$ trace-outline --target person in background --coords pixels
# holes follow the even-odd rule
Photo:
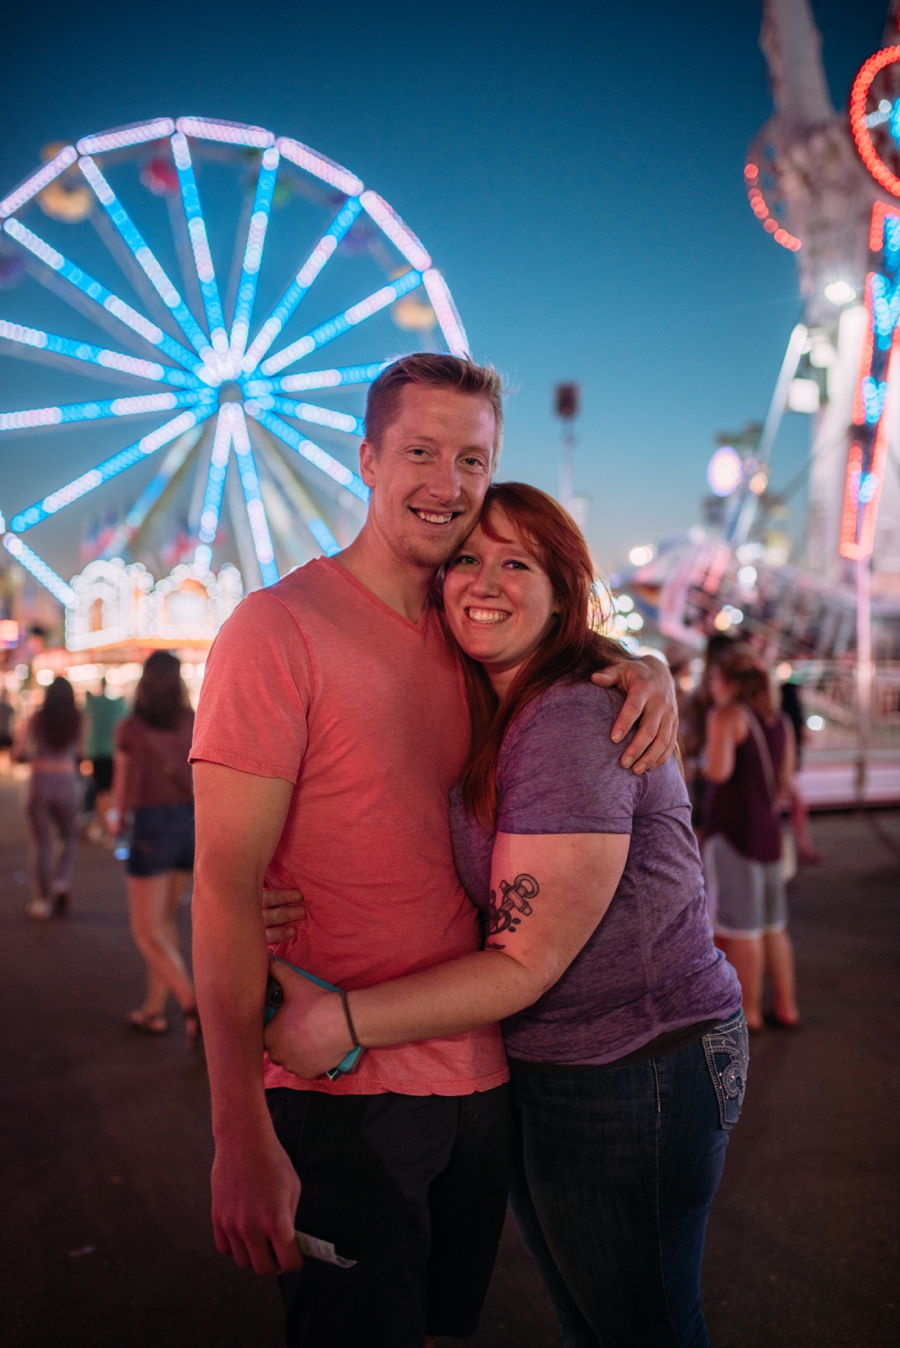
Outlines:
[[[26,723],[22,737],[13,750],[13,758],[20,762],[30,762],[32,771],[27,802],[27,817],[34,848],[37,894],[27,906],[28,916],[41,921],[67,912],[72,877],[77,851],[77,818],[81,797],[78,763],[82,755],[83,719],[77,708],[71,683],[59,676],[48,686],[42,706]],[[62,847],[54,864],[54,829]]]
[[[4,687],[0,694],[0,770],[7,771],[10,760],[10,753],[14,740],[15,711],[9,701],[7,692]]]
[[[708,638],[702,674],[698,685],[692,693],[679,696],[679,745],[682,761],[682,766],[692,805],[692,823],[696,834],[701,838],[706,782],[704,774],[704,753],[708,714],[712,701],[710,690],[711,671],[717,660],[737,644],[735,637],[722,633],[714,633]],[[674,679],[677,674],[670,661]]]
[[[95,841],[101,841],[106,834],[106,816],[112,802],[112,786],[115,725],[126,713],[124,698],[109,695],[105,676],[101,681],[101,689],[99,694],[86,693],[84,712],[87,723],[86,757],[91,761],[93,769],[94,802],[95,816],[88,830],[88,836]]]
[[[708,715],[704,772],[707,784],[704,818],[704,865],[717,943],[737,972],[743,994],[743,1008],[749,1030],[760,1031],[764,1025],[762,1005],[764,974],[768,971],[774,993],[773,1023],[784,1028],[798,1028],[800,1020],[795,994],[795,973],[782,862],[781,801],[793,794],[794,737],[787,719],[777,711],[771,680],[763,664],[750,648],[738,645],[721,656],[712,668],[709,685],[714,704]]]
[[[190,881],[194,863],[194,812],[191,774],[187,759],[192,739],[194,718],[176,656],[158,650],[148,658],[136,690],[133,713],[116,725],[112,808],[107,815],[111,833],[120,833],[127,811],[133,816],[127,875],[130,920],[135,942],[147,966],[147,990],[142,1007],[127,1014],[127,1020],[136,1030],[158,1035],[167,1033],[166,1001],[173,992],[183,1012],[188,1048],[196,1047],[200,1030],[193,985],[179,947],[176,919],[180,898]]]
[[[824,859],[813,842],[809,832],[809,811],[798,781],[795,777],[789,803],[791,828],[796,845],[797,859],[802,864],[819,864]],[[801,766],[806,730],[800,688],[791,678],[781,684],[781,711],[788,719],[794,729],[797,770]]]

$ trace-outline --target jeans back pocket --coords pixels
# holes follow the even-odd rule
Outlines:
[[[749,1058],[749,1038],[743,1012],[739,1011],[734,1017],[716,1026],[703,1037],[703,1045],[707,1063],[717,1099],[721,1129],[730,1130],[738,1121],[744,1096]]]

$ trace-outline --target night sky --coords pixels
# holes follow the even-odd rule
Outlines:
[[[612,570],[631,547],[696,522],[714,435],[763,417],[788,336],[800,312],[793,257],[767,237],[747,207],[742,175],[746,145],[771,112],[756,4],[724,5],[718,0],[633,5],[504,3],[307,5],[302,3],[110,5],[87,0],[77,5],[9,7],[3,23],[1,188],[4,193],[38,163],[41,146],[153,116],[192,113],[253,123],[299,138],[350,168],[391,202],[424,242],[450,283],[477,359],[493,361],[510,383],[507,441],[500,473],[556,490],[559,432],[551,412],[551,386],[562,379],[583,384],[575,486],[591,500],[588,534],[599,563]],[[0,446],[0,507],[7,516],[89,467],[108,450],[80,428],[59,436],[5,439]],[[823,0],[815,5],[833,100],[842,107],[857,66],[880,44],[884,0]],[[27,538],[68,576],[78,568],[77,535],[86,514],[133,499],[124,478]],[[2,358],[0,409],[57,401],[50,371]],[[773,486],[783,485],[802,463],[808,444],[808,420],[791,413],[775,449]],[[0,315],[25,322],[30,283],[0,293]],[[77,397],[104,396],[88,385]]]

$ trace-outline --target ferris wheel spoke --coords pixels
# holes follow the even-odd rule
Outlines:
[[[9,343],[12,354],[34,359],[41,359],[41,353],[46,352],[79,362],[158,383],[166,383],[180,387],[199,389],[203,387],[195,376],[185,371],[60,336],[6,321],[0,319],[0,343]]]
[[[115,531],[101,553],[102,558],[110,558],[116,555],[120,549],[129,545],[157,505],[161,503],[161,498],[198,443],[201,427],[197,426],[186,430],[174,443],[154,476],[137,499]]]
[[[217,403],[211,398],[195,410],[187,410],[126,448],[15,516],[10,522],[10,528],[16,533],[22,533],[143,459],[193,426],[213,415]]]
[[[195,563],[211,565],[212,547],[218,531],[232,436],[232,417],[220,413],[216,425],[200,517],[200,527],[198,533],[198,544],[195,554]]]
[[[247,380],[244,385],[245,394],[253,398],[272,393],[306,391],[341,386],[348,386],[372,383],[391,361],[294,374],[276,379]]]
[[[194,261],[213,348],[219,356],[225,356],[229,349],[222,306],[189,148],[186,137],[179,131],[170,137]]]
[[[340,485],[366,503],[369,498],[369,489],[359,477],[339,461],[272,412],[265,409],[254,399],[245,404],[245,411],[274,435]]]
[[[240,404],[225,404],[220,419],[231,408],[231,433],[255,551],[264,587],[273,584],[279,579],[268,521],[260,489],[260,485],[246,423]]]
[[[274,374],[336,338],[423,284],[423,276],[420,271],[411,270],[354,305],[267,359],[262,363],[261,370],[264,375]]]
[[[187,339],[204,361],[210,351],[209,341],[165,271],[145,241],[92,158],[86,154],[79,161],[79,167],[122,239]]]
[[[260,329],[243,361],[243,371],[248,374],[252,373],[330,258],[361,210],[361,205],[358,197],[351,197],[340,210]]]
[[[434,268],[429,268],[424,273],[423,278],[428,297],[451,354],[461,357],[469,356],[468,339],[459,314],[448,287],[442,275]]]
[[[204,400],[204,393],[191,391],[182,393],[164,393],[30,409],[0,413],[0,433],[5,433],[71,423],[112,419],[124,416],[139,415],[193,406]]]
[[[280,157],[277,149],[270,147],[264,151],[256,188],[244,253],[231,331],[230,348],[235,370],[240,367],[244,355],[254,303]]]
[[[3,230],[13,238],[82,295],[116,318],[125,326],[181,365],[192,371],[205,382],[209,381],[209,374],[199,359],[116,295],[75,265],[16,219],[5,220]]]
[[[318,406],[271,395],[261,395],[254,400],[263,409],[276,411],[303,421],[341,431],[362,438],[366,434],[363,419],[345,413]]]
[[[2,541],[8,552],[67,608],[74,608],[77,604],[78,598],[74,590],[41,558],[18,537],[11,533],[5,533]]]

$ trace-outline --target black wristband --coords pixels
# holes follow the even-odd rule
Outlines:
[[[344,990],[340,990],[341,999],[348,1028],[354,1048],[359,1048],[361,1046],[357,1037],[350,1012],[348,1001],[348,995]]]

